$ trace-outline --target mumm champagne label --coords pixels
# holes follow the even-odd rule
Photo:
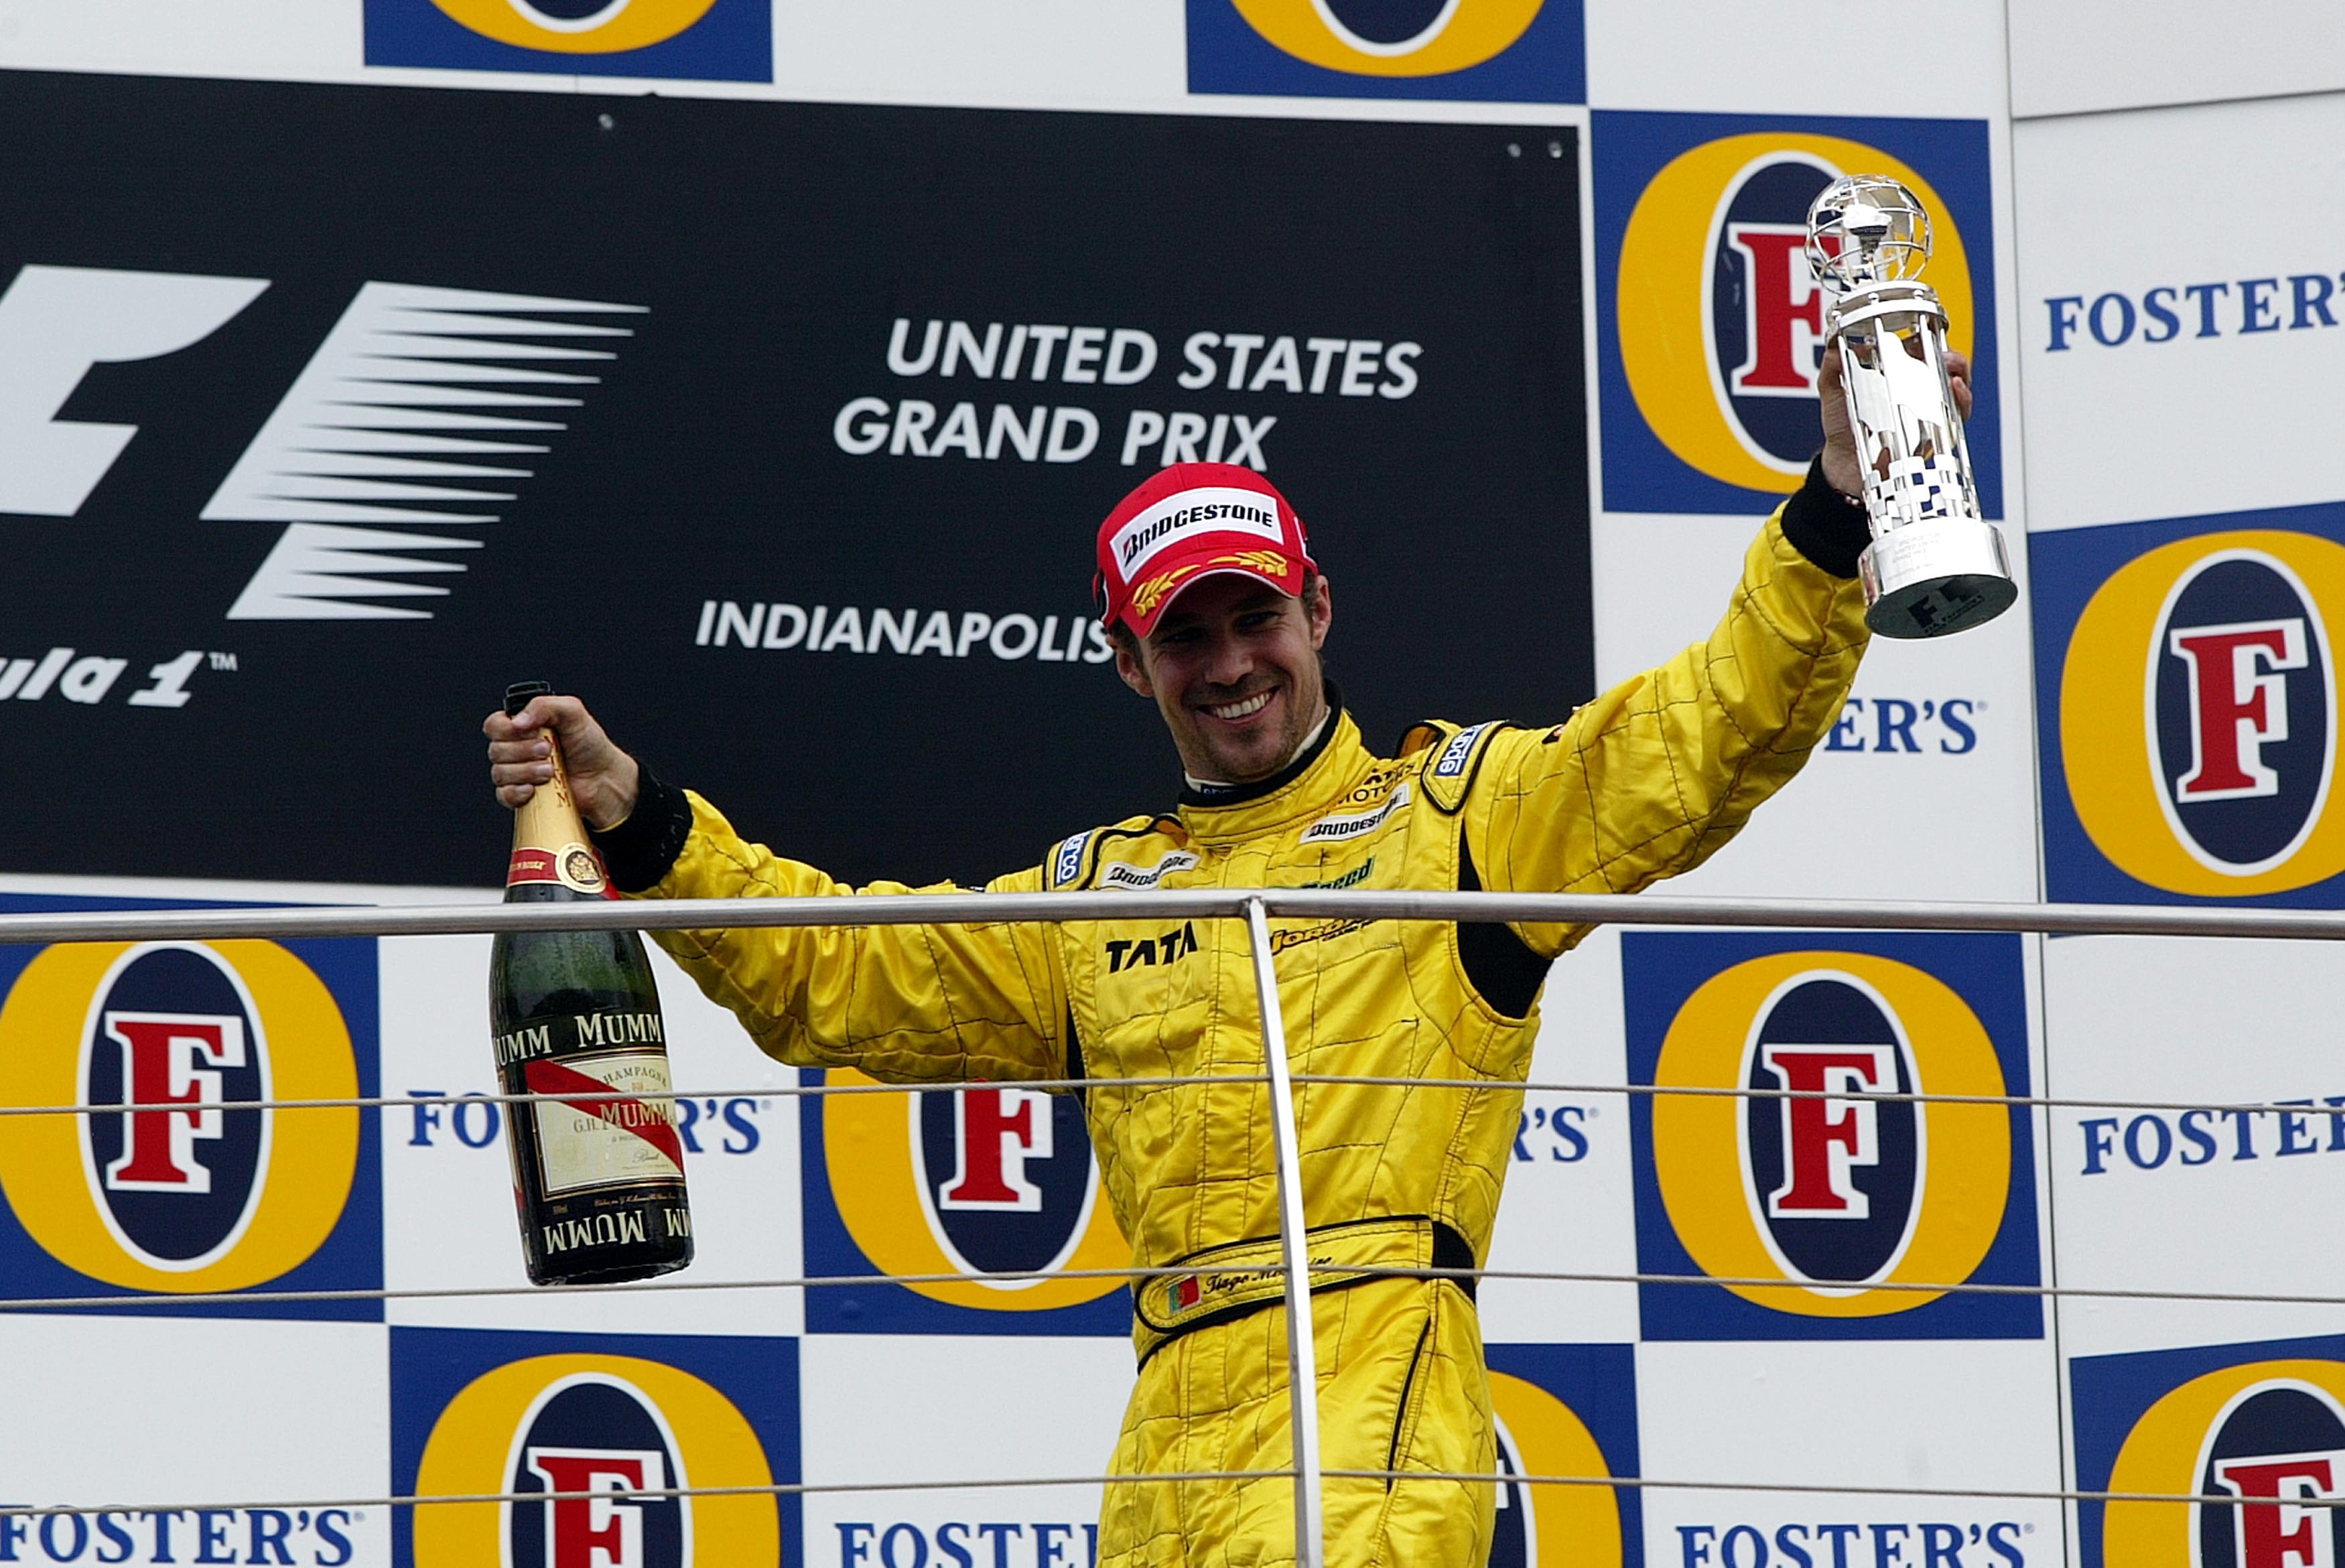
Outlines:
[[[545,1195],[551,1198],[649,1182],[683,1182],[684,1171],[660,1016],[651,1012],[609,1011],[586,1014],[564,1014],[531,1019],[495,1040],[500,1068],[522,1063],[523,1082],[530,1093],[574,1097],[533,1102],[532,1108],[538,1134],[540,1171]]]
[[[663,1017],[655,1011],[568,1014],[566,1027],[560,1018],[530,1022],[494,1038],[496,1065],[501,1069],[534,1059],[614,1047],[650,1045],[665,1048]]]
[[[515,813],[514,846],[509,865],[507,886],[556,883],[585,895],[615,898],[599,858],[587,841],[586,828],[570,789],[560,744],[550,729],[540,732],[550,746],[553,775]]]

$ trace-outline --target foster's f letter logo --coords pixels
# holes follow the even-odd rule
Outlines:
[[[549,1336],[425,1330],[395,1334],[392,1346],[395,1462],[421,1497],[513,1493],[509,1503],[416,1508],[397,1561],[415,1568],[712,1568],[784,1562],[785,1522],[773,1483],[792,1479],[795,1414],[795,1371],[780,1341],[635,1340],[578,1341],[655,1353],[618,1353],[611,1348],[517,1355],[523,1347],[549,1344]]]
[[[272,1099],[347,1099],[363,1093],[350,1020],[322,974],[287,947],[256,940],[212,943],[88,944],[46,948],[23,966],[0,1009],[0,1047],[12,1066],[0,1102],[25,1105],[88,1103],[94,1114],[73,1118],[7,1118],[0,1128],[0,1186],[30,1242],[70,1270],[116,1286],[178,1293],[234,1290],[278,1279],[304,1265],[342,1230],[365,1139],[360,1111],[339,1107],[286,1113],[267,1106]]]
[[[967,1090],[953,1094],[955,1173],[937,1190],[936,1201],[939,1209],[1028,1212],[1040,1211],[1043,1203],[1042,1189],[1025,1175],[1029,1159],[1049,1160],[1052,1154],[1052,1116],[1050,1097],[1038,1092],[1010,1088]]]
[[[1770,1219],[1788,1218],[1863,1220],[1872,1218],[1870,1195],[1852,1179],[1854,1168],[1880,1165],[1879,1108],[1873,1101],[1823,1098],[1787,1098],[1778,1102],[1782,1150],[1781,1180],[1767,1196],[1766,1212]],[[1761,1047],[1761,1064],[1795,1097],[1817,1097],[1893,1090],[1902,1077],[1896,1047],[1884,1045],[1770,1044]],[[1817,976],[1813,985],[1853,989],[1843,977]]]
[[[248,1067],[244,1018],[239,1015],[166,1014],[108,1010],[101,1015],[103,1033],[121,1052],[120,1077],[129,1107],[123,1149],[104,1165],[104,1184],[107,1189],[206,1193],[212,1191],[212,1169],[196,1158],[197,1140],[218,1141],[225,1136],[221,1069],[242,1069]]]
[[[2032,1164],[2024,1115],[1992,1100],[2025,1091],[2027,1021],[2017,941],[1906,937],[1803,950],[1796,939],[1636,934],[1623,938],[1632,1075],[1660,1091],[1633,1104],[1639,1268],[1656,1275],[1706,1274],[1717,1288],[1657,1283],[1639,1288],[1646,1338],[2034,1336],[2043,1330],[2040,1305],[2025,1297],[1947,1292],[1942,1287],[1974,1280],[2032,1284],[2035,1268]]]
[[[2047,862],[2054,897],[2139,895],[2093,862],[2166,894],[2227,898],[2289,894],[2345,874],[2345,828],[2330,810],[2339,735],[2335,665],[2327,613],[2345,602],[2345,547],[2314,534],[2275,529],[2189,534],[2123,560],[2089,593],[2057,582],[2064,557],[2095,542],[2056,537],[2046,553],[2056,600],[2065,592],[2085,601],[2061,650],[2056,605],[2041,633],[2060,662],[2056,744],[2066,798],[2046,801]],[[2313,894],[2290,902],[2325,902]]]
[[[807,1115],[807,1245],[809,1269],[817,1272],[946,1276],[854,1292],[817,1292],[808,1303],[813,1330],[985,1331],[1003,1315],[1068,1310],[1064,1331],[1126,1333],[1130,1320],[1114,1280],[1036,1277],[1065,1270],[1112,1269],[1129,1261],[1129,1251],[1108,1209],[1078,1098],[1007,1085],[980,1085],[960,1089],[821,1096]],[[834,1086],[871,1082],[849,1068],[828,1074]]]
[[[1929,210],[1934,249],[1924,278],[1947,307],[1949,346],[1974,358],[1978,398],[1966,433],[1988,515],[2001,511],[1993,376],[1994,329],[1986,127],[1951,122],[1816,121],[1802,128],[1758,120],[1732,132],[1715,116],[1599,112],[1592,131],[1605,506],[1613,511],[1763,512],[1797,487],[1822,438],[1816,402],[1830,301],[1804,253],[1808,207],[1834,178],[1852,172],[1887,175],[1912,188]]]
[[[2345,1364],[2332,1358],[2339,1343],[2334,1339],[2084,1358],[2071,1367],[2077,1398],[2079,1485],[2136,1497],[2080,1509],[2082,1560],[2090,1568],[2339,1568],[2345,1563]],[[2192,1496],[2199,1502],[2154,1502],[2137,1500],[2139,1494]]]

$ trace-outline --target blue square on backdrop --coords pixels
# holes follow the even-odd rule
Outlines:
[[[417,1509],[394,1510],[394,1561],[401,1568],[442,1562],[563,1563],[617,1560],[619,1543],[632,1537],[640,1553],[628,1562],[715,1562],[759,1568],[800,1563],[801,1497],[759,1488],[793,1486],[802,1480],[798,1347],[795,1339],[560,1333],[394,1328],[390,1334],[392,1491],[400,1495],[647,1490],[678,1486],[742,1489],[735,1495],[695,1497],[688,1513],[673,1499],[433,1509],[421,1528],[431,1537],[418,1549]]]
[[[2336,654],[2326,640],[2345,622],[2345,505],[2330,504],[2034,532],[2028,537],[2047,896],[2066,903],[2256,904],[2320,910],[2345,905],[2345,818],[2335,787]]]
[[[1639,1476],[1634,1347],[1624,1344],[1491,1344],[1485,1349],[1500,1431],[1500,1470],[1518,1476]],[[1643,1568],[1641,1490],[1631,1485],[1610,1492],[1619,1550],[1588,1536],[1581,1505],[1589,1493],[1579,1488],[1513,1484],[1504,1488],[1490,1563],[1495,1566],[1563,1562],[1619,1563],[1625,1568]]]
[[[1578,104],[1585,98],[1585,44],[1581,0],[1326,0],[1325,5],[1253,5],[1251,16],[1232,0],[1186,0],[1189,91],[1197,94],[1403,98]],[[1415,66],[1412,74],[1393,74],[1403,66]]]
[[[624,5],[552,0],[534,5],[505,0],[364,0],[365,64],[566,75],[769,82],[773,75],[770,5],[764,0],[636,0]],[[617,38],[624,28],[624,37],[647,36],[649,41],[630,47],[582,49],[576,44],[602,35]]]
[[[809,1278],[858,1280],[858,1283],[810,1287],[805,1309],[808,1333],[1131,1334],[1131,1295],[1123,1279],[1101,1278],[985,1283],[956,1277],[970,1273],[1121,1269],[1130,1265],[1130,1250],[1110,1216],[1077,1097],[987,1085],[977,1088],[800,1096],[804,1251]],[[924,1276],[909,1285],[878,1279],[879,1275]],[[820,1086],[824,1073],[802,1070],[801,1083]]]
[[[2073,1358],[2069,1371],[2076,1486],[2084,1492],[2306,1497],[2301,1520],[2317,1521],[2330,1541],[2302,1540],[2300,1551],[2272,1555],[2307,1562],[2335,1561],[2333,1549],[2345,1515],[2318,1502],[2339,1494],[2345,1482],[2330,1456],[2345,1447],[2345,1336],[2325,1336]],[[2079,1560],[2086,1568],[2133,1568],[2133,1562],[2113,1556],[2108,1536],[2117,1509],[2129,1508],[2146,1521],[2160,1511],[2170,1520],[2174,1505],[2077,1502]],[[2221,1507],[2198,1510],[2194,1534],[2218,1550],[2197,1561],[2248,1560],[2216,1554],[2236,1545],[2240,1515]],[[2264,1467],[2261,1483],[2218,1473],[2227,1462]]]
[[[380,1290],[383,1281],[379,1117],[360,1108],[235,1110],[239,1100],[362,1098],[379,1094],[379,976],[373,939],[117,943],[0,947],[0,1049],[12,1066],[3,1100],[15,1106],[99,1104],[125,1108],[76,1117],[11,1117],[0,1150],[0,1264],[14,1301],[83,1301],[76,1310],[381,1321],[381,1300],[265,1300],[276,1292]],[[0,911],[15,913],[220,907],[183,902],[3,895]],[[174,1295],[230,1295],[230,1300],[174,1304]]]
[[[2025,1097],[2032,1091],[2021,937],[1961,934],[1699,934],[1625,931],[1620,941],[1629,1082],[1710,1089],[1809,1090],[1808,1097],[1631,1096],[1634,1199],[1639,1273],[1742,1280],[1738,1286],[1653,1281],[1639,1286],[1641,1330],[1646,1340],[2032,1339],[2044,1333],[2039,1249],[2032,1118],[2024,1107],[1833,1100],[1833,1090]],[[1971,1284],[2021,1287],[2021,1294],[1932,1290],[1915,1287]]]
[[[1965,432],[1982,509],[1990,518],[2003,515],[1990,143],[1986,121],[1800,117],[1597,111],[1590,126],[1603,505],[1607,511],[1763,515],[1795,488],[1822,440],[1814,389],[1825,302],[1799,251],[1809,202],[1838,174],[1887,174],[1914,187],[1931,213],[1935,250],[1923,279],[1938,288],[1953,319],[1953,340],[1970,335],[1975,402]]]

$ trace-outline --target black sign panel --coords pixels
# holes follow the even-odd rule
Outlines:
[[[0,626],[0,866],[17,871],[462,884],[500,875],[506,826],[486,789],[478,722],[510,680],[543,677],[585,695],[621,741],[726,807],[740,827],[842,875],[975,879],[1033,863],[1059,835],[1172,804],[1179,766],[1151,705],[1122,688],[1086,619],[1098,521],[1162,461],[1217,457],[1261,467],[1296,503],[1336,598],[1330,668],[1378,742],[1419,716],[1558,718],[1591,692],[1577,147],[1569,129],[927,110],[13,75],[1,94],[0,537],[9,612]]]

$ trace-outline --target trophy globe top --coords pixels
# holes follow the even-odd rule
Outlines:
[[[1902,183],[1884,176],[1858,175],[1841,177],[1821,192],[1810,207],[1805,253],[1820,282],[1835,294],[1883,284],[1904,282],[1917,278],[1929,259],[1932,242],[1929,218],[1918,198]]]

